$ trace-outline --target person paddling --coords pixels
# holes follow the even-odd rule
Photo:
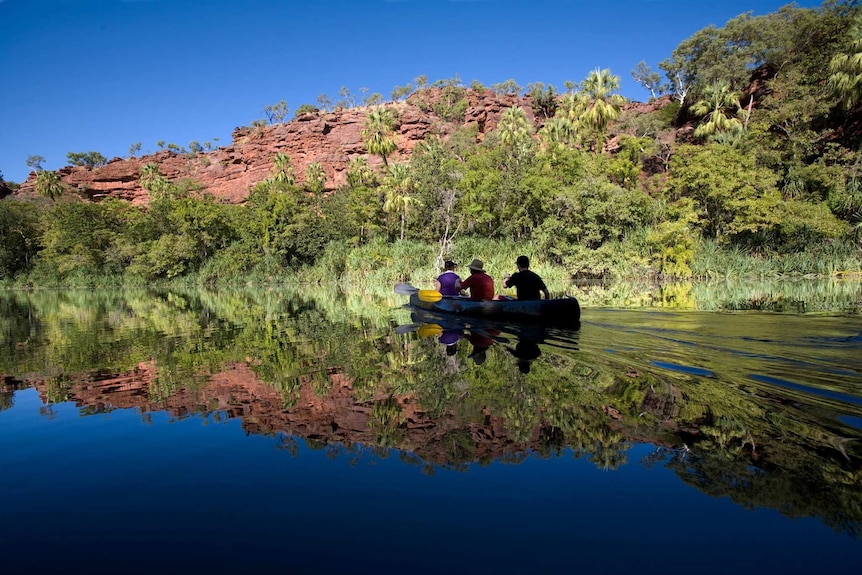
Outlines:
[[[540,300],[543,293],[545,299],[550,299],[550,294],[544,282],[540,276],[530,270],[530,261],[527,256],[521,255],[516,260],[516,264],[518,271],[513,275],[507,274],[503,277],[503,283],[506,288],[515,287],[518,300]]]

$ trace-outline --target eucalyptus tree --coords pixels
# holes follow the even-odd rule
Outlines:
[[[44,157],[40,155],[29,155],[26,161],[26,165],[36,171],[39,172],[43,170],[42,164],[46,161]]]
[[[739,118],[734,116],[742,110],[739,103],[739,94],[731,89],[729,82],[725,81],[717,81],[707,86],[703,91],[704,98],[698,101],[692,106],[691,110],[695,115],[703,117],[703,121],[694,131],[695,137],[714,137],[720,134],[740,134],[743,130],[743,125]]]
[[[424,229],[420,231],[420,239],[427,241],[436,241],[440,247],[440,266],[444,256],[452,253],[453,240],[460,229],[460,223],[455,210],[458,183],[463,175],[463,161],[456,156],[451,138],[444,144],[437,138],[431,137],[417,144],[410,164],[417,200],[418,218],[425,223]]]
[[[657,72],[652,71],[650,67],[642,60],[637,64],[636,68],[631,71],[632,76],[635,81],[649,91],[653,100],[667,91],[668,86],[662,82],[661,77]]]
[[[76,166],[96,167],[103,166],[107,163],[107,159],[100,153],[95,151],[90,151],[86,152],[71,152],[67,153],[67,158],[71,165]]]
[[[620,78],[612,74],[609,69],[596,70],[590,72],[582,84],[582,91],[589,97],[590,101],[582,117],[584,123],[597,133],[596,154],[601,153],[603,149],[603,141],[605,132],[609,123],[619,118],[625,98],[613,92],[619,89]]]
[[[411,194],[413,190],[413,181],[411,171],[408,165],[399,163],[389,166],[387,175],[383,180],[384,198],[384,204],[383,208],[386,213],[398,213],[400,224],[400,239],[404,241],[406,221],[410,206],[418,201]]]
[[[282,100],[275,104],[265,106],[263,110],[268,122],[274,124],[283,123],[287,117],[289,111],[285,100]]]
[[[403,86],[396,86],[392,91],[390,95],[393,101],[398,101],[403,99],[409,96],[413,91],[412,84],[408,83]]]
[[[552,85],[545,86],[542,82],[528,84],[527,88],[531,99],[531,103],[533,110],[536,115],[546,119],[551,118],[555,115],[558,105],[556,88]]]
[[[369,153],[381,156],[384,165],[388,167],[388,163],[387,159],[397,148],[394,131],[396,124],[396,120],[393,113],[388,109],[381,106],[370,111],[365,120],[365,126],[361,133],[366,148]]]
[[[522,93],[523,89],[514,79],[510,79],[503,82],[493,84],[491,88],[494,93],[499,95],[514,94]]]
[[[341,98],[337,103],[337,105],[346,108],[353,108],[356,104],[356,99],[355,95],[351,94],[349,88],[342,86],[339,90],[339,95]]]

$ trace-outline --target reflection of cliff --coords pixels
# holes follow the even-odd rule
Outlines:
[[[481,422],[467,422],[454,415],[432,418],[412,395],[375,397],[369,401],[362,402],[355,399],[350,380],[336,373],[331,376],[333,383],[325,397],[318,396],[310,384],[302,384],[293,407],[286,409],[283,396],[271,386],[258,379],[248,364],[237,363],[227,370],[212,375],[206,383],[196,388],[183,388],[162,399],[151,396],[151,388],[157,377],[156,369],[151,363],[143,363],[136,370],[120,375],[92,375],[85,380],[75,379],[67,382],[62,398],[89,412],[105,412],[114,409],[136,408],[143,413],[162,411],[177,417],[218,412],[232,418],[240,418],[244,429],[250,434],[271,435],[279,433],[298,436],[312,443],[386,445],[415,453],[427,462],[442,465],[457,465],[473,461],[487,461],[502,457],[512,450],[524,451],[531,448],[531,444],[515,446],[504,430],[501,419],[486,413]],[[30,380],[45,404],[56,400],[56,382],[49,379]],[[9,380],[3,388],[16,389],[15,383]],[[533,439],[538,439],[541,433],[537,428]]]
[[[9,398],[14,390],[33,385],[44,402],[73,401],[84,414],[134,407],[144,414],[160,410],[176,417],[213,414],[239,419],[247,434],[296,436],[314,448],[343,446],[347,455],[360,446],[399,449],[407,462],[413,453],[425,464],[459,468],[472,463],[519,460],[530,453],[549,458],[570,450],[577,457],[584,456],[601,468],[613,469],[624,463],[632,442],[648,442],[660,447],[645,463],[667,465],[686,482],[707,493],[728,497],[745,506],[769,506],[792,516],[818,516],[841,531],[860,535],[861,502],[859,457],[849,446],[843,458],[783,446],[779,438],[765,445],[735,419],[710,415],[708,408],[700,417],[682,416],[679,408],[692,409],[683,388],[656,380],[637,398],[634,372],[606,388],[606,393],[582,403],[561,399],[547,403],[527,385],[495,386],[495,396],[482,396],[482,384],[433,413],[423,405],[420,394],[376,391],[359,401],[353,380],[338,369],[329,370],[325,392],[313,378],[303,376],[291,392],[283,392],[260,379],[253,370],[254,364],[238,362],[213,374],[165,391],[159,377],[166,377],[149,361],[121,375],[93,373],[61,378],[42,378],[24,382],[4,377],[0,393]],[[637,423],[612,405],[628,394],[638,405]]]

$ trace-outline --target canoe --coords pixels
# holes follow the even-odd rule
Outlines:
[[[437,313],[454,314],[463,316],[505,321],[539,323],[545,325],[578,329],[580,325],[580,308],[577,299],[572,297],[544,300],[499,300],[475,301],[468,298],[445,296],[436,301],[425,301],[430,298],[420,298],[419,293],[411,293],[409,302],[412,307]]]

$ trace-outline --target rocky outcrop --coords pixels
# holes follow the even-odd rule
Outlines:
[[[379,167],[383,160],[365,152],[361,134],[369,107],[359,107],[303,115],[283,124],[257,127],[242,127],[234,130],[231,144],[213,151],[193,154],[180,154],[164,151],[138,158],[114,158],[102,167],[65,167],[59,171],[62,180],[72,191],[95,202],[108,197],[126,200],[134,204],[146,204],[150,197],[139,181],[141,168],[148,163],[157,163],[162,174],[172,181],[190,179],[215,198],[234,203],[242,203],[248,196],[250,189],[269,175],[275,153],[285,153],[290,156],[297,183],[303,183],[308,165],[314,162],[320,163],[326,174],[326,190],[333,190],[346,183],[346,171],[351,158],[365,156],[370,166]],[[409,161],[415,146],[430,134],[446,137],[459,126],[443,120],[435,113],[435,107],[447,96],[442,88],[430,88],[413,94],[406,101],[386,104],[398,113],[400,124],[397,134],[398,149],[390,159],[397,162]],[[515,105],[522,106],[531,120],[535,121],[529,98],[512,94],[498,95],[489,90],[467,90],[468,105],[461,126],[475,126],[478,142],[495,129],[505,109]],[[24,196],[35,194],[35,173],[16,192]]]

